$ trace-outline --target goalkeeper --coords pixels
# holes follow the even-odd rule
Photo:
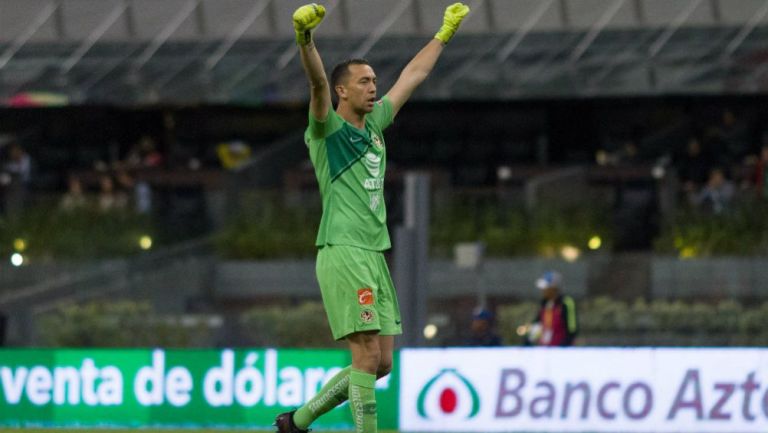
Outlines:
[[[373,433],[377,431],[377,409],[374,389],[376,378],[388,375],[392,367],[394,335],[401,334],[400,314],[395,290],[382,252],[390,248],[383,191],[386,162],[386,148],[383,133],[413,92],[428,76],[443,50],[469,12],[467,5],[456,3],[445,9],[443,25],[433,39],[426,44],[404,68],[395,84],[382,98],[377,100],[377,79],[372,67],[364,59],[350,59],[336,66],[328,82],[321,58],[312,38],[312,32],[324,18],[325,8],[316,4],[304,5],[294,12],[293,21],[301,59],[310,87],[309,125],[304,134],[323,200],[323,213],[316,242],[318,249],[316,272],[325,308],[334,338],[347,341],[351,352],[352,363],[333,378],[306,404],[297,410],[278,415],[275,424],[279,433],[304,433],[314,420],[348,399],[356,433]],[[332,93],[338,101],[335,111],[332,106]]]

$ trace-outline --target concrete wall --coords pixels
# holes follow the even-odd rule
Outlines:
[[[768,269],[765,258],[714,258],[689,260],[649,255],[644,266],[639,268],[644,274],[640,285],[620,279],[637,274],[638,270],[626,261],[611,260],[612,265],[606,266],[606,257],[586,259],[571,263],[558,260],[536,259],[487,259],[481,269],[476,271],[457,268],[450,260],[433,260],[430,265],[430,297],[434,299],[461,296],[471,296],[483,290],[490,296],[526,299],[537,299],[538,292],[534,285],[536,279],[544,270],[555,269],[563,274],[567,293],[578,298],[593,295],[615,295],[627,298],[639,297],[696,299],[749,298],[768,298]],[[314,261],[309,261],[223,262],[217,263],[214,291],[216,297],[226,299],[245,299],[263,297],[288,296],[304,298],[320,298],[315,278]],[[607,273],[616,277],[607,279],[595,275]],[[603,281],[612,281],[611,287],[600,287]],[[632,291],[620,290],[632,286]]]

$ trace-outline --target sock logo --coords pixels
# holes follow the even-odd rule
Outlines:
[[[455,369],[443,369],[426,383],[418,396],[417,407],[418,414],[425,419],[468,419],[477,415],[480,408],[480,400],[477,391],[469,381]]]

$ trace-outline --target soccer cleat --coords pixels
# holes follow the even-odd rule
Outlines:
[[[293,419],[293,414],[297,411],[292,409],[292,411],[280,414],[276,418],[273,426],[277,427],[277,433],[306,433],[312,430],[304,430],[300,429],[294,424]]]

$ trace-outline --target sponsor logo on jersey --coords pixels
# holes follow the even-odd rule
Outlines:
[[[382,189],[384,185],[384,179],[382,178],[367,178],[366,180],[365,178],[363,185],[366,190],[373,191]]]
[[[375,178],[379,177],[380,173],[380,169],[382,158],[378,155],[372,152],[368,152],[363,159],[363,162],[367,170],[371,176]]]
[[[371,305],[374,303],[374,299],[373,290],[370,288],[362,288],[357,291],[358,297],[358,301],[360,305]]]

